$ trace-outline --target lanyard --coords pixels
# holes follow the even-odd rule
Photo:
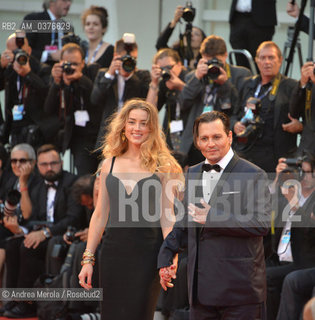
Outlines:
[[[307,85],[306,87],[306,91],[305,108],[305,116],[306,122],[308,125],[311,121],[311,108],[312,92],[312,88]]]
[[[101,40],[94,51],[93,55],[91,59],[90,63],[93,63],[95,60],[95,58],[103,43],[104,43],[103,40]],[[87,49],[85,60],[86,65],[88,63],[88,59],[89,53]]]
[[[254,94],[254,97],[261,100],[262,99],[268,95],[272,88],[272,85],[270,85],[268,89],[262,94],[259,97],[258,95],[260,91],[262,86],[261,85],[260,83],[259,83]]]
[[[214,87],[209,85],[207,86],[206,87],[206,91],[204,99],[204,105],[207,106],[213,105],[215,104],[217,89],[218,91],[218,87]]]
[[[22,104],[24,99],[26,99],[28,94],[28,89],[23,83],[22,85],[20,77],[18,74],[17,79],[17,88],[18,98],[19,104]]]

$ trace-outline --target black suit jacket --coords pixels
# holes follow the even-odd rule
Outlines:
[[[30,32],[26,34],[29,44],[32,49],[32,55],[35,57],[40,61],[42,53],[45,49],[46,44],[47,45],[51,45],[51,41],[52,33],[35,33]],[[49,15],[47,11],[46,10],[42,12],[34,12],[29,14],[24,17],[24,20],[51,20]]]
[[[273,26],[277,25],[276,4],[276,0],[252,0],[252,12],[251,10],[252,17],[252,21],[259,26],[264,27]],[[236,8],[237,0],[233,0],[231,5],[229,17],[229,23],[233,23],[234,16],[236,11]]]
[[[54,204],[54,222],[50,230],[53,236],[58,235],[62,235],[66,230],[68,226],[73,226],[78,228],[81,224],[84,217],[84,208],[75,201],[71,193],[71,187],[76,178],[76,176],[65,171],[63,171],[58,183]],[[42,221],[45,222],[47,218],[47,189],[44,181],[41,177],[40,181],[30,194],[33,208],[30,220]]]
[[[99,71],[95,80],[92,93],[91,98],[92,103],[96,105],[101,106],[103,113],[101,120],[99,133],[98,134],[97,143],[96,147],[100,147],[103,141],[104,136],[106,132],[106,122],[113,113],[117,111],[118,101],[118,92],[117,79],[112,80],[107,78],[104,76],[108,69],[101,68]],[[136,70],[130,79],[125,82],[125,87],[123,97],[123,101],[126,101],[132,98],[146,98],[151,78],[149,71],[145,70]]]
[[[249,162],[234,156],[224,171],[212,194],[210,201],[211,208],[208,214],[206,223],[203,227],[189,220],[186,210],[184,220],[176,223],[172,231],[165,240],[160,250],[158,261],[158,268],[170,265],[174,254],[188,247],[188,284],[190,305],[194,302],[197,295],[201,304],[211,306],[219,306],[238,305],[263,302],[265,298],[265,268],[263,242],[263,237],[268,231],[270,215],[270,199],[264,171]],[[197,205],[203,196],[202,189],[202,163],[189,168],[186,179],[186,189],[184,201],[185,211],[189,202]]]

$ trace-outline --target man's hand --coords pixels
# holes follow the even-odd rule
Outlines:
[[[153,64],[151,68],[151,83],[156,86],[158,86],[160,77],[161,77],[162,70],[161,69],[158,65],[154,64]]]
[[[23,188],[27,187],[27,183],[30,175],[33,170],[33,167],[30,162],[25,163],[25,164],[20,166],[20,174],[19,179],[20,187]]]
[[[191,203],[189,203],[188,208],[188,212],[191,217],[192,217],[193,221],[203,225],[206,223],[207,216],[211,207],[211,206],[202,199],[201,198],[200,203],[202,206],[202,208],[200,208],[196,206]]]
[[[18,234],[22,233],[22,231],[19,225],[17,216],[16,215],[12,216],[5,215],[3,220],[4,226],[14,234]]]
[[[234,130],[233,128],[235,134],[237,135],[244,131],[247,128],[239,121],[235,123],[234,128]]]
[[[38,230],[40,231],[33,231],[25,236],[24,244],[26,248],[31,248],[36,249],[40,243],[46,240],[46,238],[42,230]]]
[[[170,80],[166,81],[166,85],[169,90],[177,90],[181,91],[184,88],[185,84],[175,73],[173,70],[170,70],[170,74],[171,76]]]
[[[228,77],[226,72],[221,66],[220,68],[220,74],[216,80],[213,81],[217,83],[219,84],[222,85],[228,80]]]
[[[301,69],[301,74],[300,85],[302,86],[306,86],[306,85],[310,79],[313,83],[315,83],[314,68],[314,63],[310,61],[304,64]]]
[[[8,65],[8,64],[13,62],[14,60],[14,55],[12,51],[7,49],[1,54],[1,62],[0,60],[1,66],[2,68],[6,68]]]
[[[13,69],[17,72],[16,73],[22,77],[24,77],[29,73],[31,72],[31,68],[29,63],[29,59],[25,65],[21,65],[16,61],[14,61],[13,65]]]
[[[75,233],[75,237],[79,237],[81,241],[85,242],[86,240],[87,242],[89,228],[85,228],[84,230],[79,231]]]
[[[197,66],[195,73],[196,78],[200,80],[207,74],[208,70],[208,63],[207,65],[208,60],[201,58],[198,63]]]
[[[118,71],[120,70],[122,66],[121,55],[118,55],[114,56],[109,67],[108,71],[107,71],[111,76],[115,76],[116,70]]]
[[[290,0],[287,4],[286,12],[292,17],[297,18],[299,15],[299,10],[300,12],[298,5],[296,3],[293,5]]]
[[[53,66],[51,72],[51,74],[54,80],[55,84],[60,84],[62,79],[63,73],[62,63],[60,62],[53,64]]]
[[[65,72],[63,72],[63,80],[65,84],[65,85],[69,86],[72,82],[76,81],[82,78],[83,74],[79,66],[75,65],[71,65],[71,67],[74,71],[74,73],[69,75]]]
[[[291,133],[298,133],[303,131],[303,125],[299,120],[292,117],[291,116],[289,113],[288,116],[291,121],[289,123],[283,124],[282,125],[283,130],[288,132]]]

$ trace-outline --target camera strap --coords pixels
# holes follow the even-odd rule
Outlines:
[[[307,84],[306,88],[306,92],[305,107],[305,115],[306,123],[309,124],[311,123],[311,109],[312,91],[312,86],[308,86]]]
[[[270,101],[274,101],[276,97],[277,93],[280,83],[281,77],[280,73],[278,73],[273,82],[271,91],[269,95],[269,99]]]
[[[227,62],[225,65],[225,70],[227,74],[228,79],[232,78],[231,77],[231,71],[230,66]]]

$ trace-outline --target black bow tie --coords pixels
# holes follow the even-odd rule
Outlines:
[[[56,189],[57,189],[57,185],[55,183],[51,182],[52,183],[45,183],[47,189],[51,188]]]
[[[220,165],[216,164],[213,165],[205,163],[202,166],[202,171],[206,171],[209,172],[211,170],[215,170],[216,172],[220,172],[221,170],[221,169]]]

